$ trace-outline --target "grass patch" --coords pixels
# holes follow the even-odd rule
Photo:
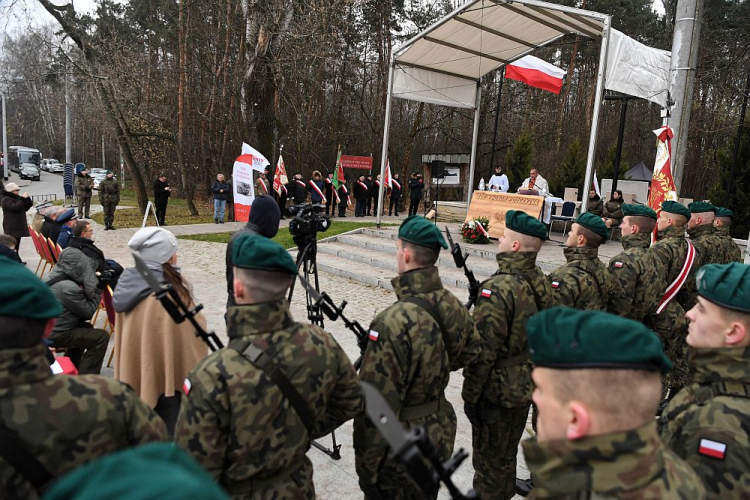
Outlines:
[[[319,240],[361,228],[371,227],[375,227],[376,223],[365,223],[333,220],[330,228],[325,232],[319,232],[316,237]],[[178,236],[179,239],[186,239],[200,241],[227,244],[233,233],[228,232],[218,233],[195,235],[188,235]],[[287,249],[292,248],[296,246],[290,233],[288,228],[280,228],[278,234],[272,239]],[[395,224],[381,224],[381,226],[395,226]]]
[[[183,225],[213,223],[213,205],[200,200],[194,201],[200,215],[196,216],[190,215],[186,200],[177,198],[170,198],[167,208],[166,221],[167,225]],[[115,211],[115,227],[130,228],[140,228],[143,220],[143,215],[138,208],[127,208]],[[121,193],[120,206],[130,206],[137,207],[137,198],[135,192],[125,188]],[[97,213],[90,218],[100,224],[104,224],[103,213]],[[150,214],[146,226],[155,226],[154,216]],[[92,199],[92,205],[99,204],[98,196],[94,195]]]

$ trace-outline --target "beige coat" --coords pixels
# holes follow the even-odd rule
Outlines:
[[[208,354],[207,345],[196,336],[193,326],[187,321],[176,325],[158,300],[152,295],[143,300],[131,310],[125,313],[117,313],[115,333],[115,378],[132,386],[135,391],[150,407],[154,408],[161,394],[169,397],[182,390],[184,380],[192,369]],[[200,313],[195,319],[205,328],[206,320]]]

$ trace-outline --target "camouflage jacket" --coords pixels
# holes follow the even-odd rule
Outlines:
[[[708,491],[709,498],[721,499],[734,498],[750,498],[750,399],[750,346],[745,348],[689,349],[688,360],[693,376],[693,383],[686,387],[673,398],[660,419],[661,433],[664,442],[691,466],[702,480]]]
[[[26,450],[36,457],[53,477],[58,477],[90,461],[116,451],[150,442],[165,441],[169,438],[164,423],[129,387],[115,380],[95,375],[69,376],[52,376],[44,346],[40,344],[31,348],[0,350],[0,424],[15,434],[26,446]],[[37,493],[22,475],[0,458],[0,498],[38,498]]]
[[[704,225],[693,228],[687,232],[696,250],[696,259],[700,258],[700,264],[705,265],[713,263],[722,263],[721,242],[713,225]]]
[[[658,233],[658,239],[651,247],[652,254],[656,257],[655,262],[658,267],[658,274],[661,278],[661,295],[665,293],[670,284],[677,278],[685,262],[688,249],[688,241],[685,237],[685,227],[670,227]],[[695,280],[695,275],[701,264],[699,257],[696,252],[695,260],[686,280],[675,298],[685,311],[689,310],[697,300],[697,292]]]
[[[612,258],[609,263],[609,268],[614,284],[609,300],[607,312],[638,321],[643,321],[646,316],[655,309],[664,291],[660,286],[661,280],[657,273],[657,267],[653,260],[653,256],[649,249],[651,234],[636,234],[622,236],[623,252]]]
[[[580,500],[585,499],[670,500],[674,499],[697,500],[706,498],[704,487],[694,471],[662,443],[657,432],[656,423],[651,421],[641,427],[623,432],[586,437],[573,441],[567,439],[542,442],[532,438],[523,442],[524,455],[534,483],[534,489],[528,499],[538,499]]]
[[[329,433],[362,410],[363,401],[356,373],[347,356],[331,335],[318,327],[294,322],[287,301],[283,300],[266,303],[231,307],[228,312],[229,346],[208,356],[191,373],[186,381],[186,393],[175,430],[175,443],[187,451],[235,498],[315,498],[311,461],[305,456],[312,440]],[[302,397],[315,421],[304,423],[277,385],[258,367],[237,351],[251,342],[266,352]],[[306,424],[312,426],[312,435],[308,435]]]
[[[468,311],[458,300],[443,289],[435,267],[407,272],[393,279],[392,284],[399,300],[376,316],[370,326],[369,340],[359,373],[360,379],[373,385],[380,391],[400,420],[408,425],[423,425],[441,460],[446,460],[452,453],[456,430],[456,416],[452,406],[445,397],[444,392],[449,380],[452,365],[466,365],[473,362],[481,347]],[[387,458],[388,444],[363,414],[354,420],[354,443],[356,468],[361,484],[373,484],[384,481],[408,481]],[[438,303],[444,326],[459,327],[460,337],[444,335],[434,318],[422,306],[403,301],[412,295],[431,302],[440,299],[451,307],[444,311],[444,306]],[[457,350],[459,345],[465,345],[464,349]]]
[[[554,306],[564,306],[584,310],[606,310],[612,287],[612,277],[609,271],[598,257],[598,249],[590,248],[571,248],[565,247],[564,252],[567,263],[554,271],[548,276],[552,289],[552,301]]]
[[[85,176],[79,174],[76,177],[75,183],[76,195],[79,198],[91,198],[94,182],[93,178],[89,175]]]
[[[723,264],[734,262],[744,262],[741,248],[735,243],[730,234],[728,228],[724,227],[720,227],[716,229],[716,234],[721,244],[721,259]]]
[[[120,200],[120,185],[117,180],[106,178],[100,182],[98,190],[99,198],[101,204],[109,203],[118,204]]]
[[[517,253],[505,252],[497,255],[498,271],[481,285],[480,292],[474,311],[475,324],[483,343],[482,352],[478,361],[464,370],[463,400],[470,403],[484,401],[507,408],[527,407],[531,402],[531,365],[525,328],[527,320],[537,312],[549,306],[551,294],[550,286],[541,270],[535,264],[537,254],[532,252]]]

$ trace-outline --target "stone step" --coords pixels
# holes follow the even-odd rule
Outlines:
[[[497,250],[497,243],[494,239],[490,244],[483,245],[480,249],[465,243],[461,239],[461,235],[457,227],[451,230],[451,234],[455,242],[459,244],[465,254],[467,253],[471,256],[475,256],[492,261],[494,267],[495,257]],[[398,234],[397,229],[385,229],[363,228],[359,234],[386,240],[394,241],[398,239]],[[448,253],[450,256],[450,251],[443,251]],[[395,250],[395,242],[393,247]],[[443,227],[443,232],[445,232]]]

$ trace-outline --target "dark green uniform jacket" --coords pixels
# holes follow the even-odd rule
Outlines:
[[[537,254],[532,252],[516,253],[506,252],[497,254],[498,271],[481,285],[480,292],[474,311],[475,324],[483,343],[482,353],[477,362],[464,370],[464,381],[462,396],[465,402],[474,403],[482,401],[508,408],[526,407],[531,403],[531,365],[525,327],[529,317],[549,305],[551,290],[545,276],[535,263]]]
[[[717,234],[713,225],[702,225],[694,228],[688,231],[690,239],[696,250],[696,263],[701,266],[714,263],[720,264],[722,259],[721,252],[721,241]]]
[[[605,218],[608,218],[612,220],[612,227],[616,227],[620,225],[624,216],[622,209],[623,201],[621,200],[609,200],[604,206],[603,214],[601,215]]]
[[[83,464],[116,451],[150,442],[165,441],[168,437],[164,423],[129,387],[115,380],[95,375],[53,376],[41,343],[33,348],[0,350],[0,421],[4,427],[14,433],[53,477],[59,477]],[[36,492],[21,474],[0,459],[0,498],[37,498]]]
[[[596,200],[589,198],[587,208],[587,212],[589,212],[600,217],[603,215],[604,204],[603,200],[598,196]]]
[[[688,249],[688,241],[685,236],[685,227],[670,227],[662,231],[658,231],[658,240],[652,245],[651,250],[657,258],[656,262],[659,267],[659,275],[663,280],[663,290],[666,291],[667,287],[677,278],[685,262]],[[687,279],[675,299],[686,312],[697,302],[697,290],[695,282],[695,275],[701,263],[699,256],[696,252],[695,260]]]
[[[705,489],[695,472],[663,444],[658,435],[655,422],[649,422],[641,427],[623,432],[587,437],[573,441],[567,439],[543,442],[532,439],[523,442],[524,455],[531,474],[534,486],[530,499],[582,500],[587,499],[666,500],[700,500],[706,498]]]
[[[75,183],[76,195],[79,198],[91,198],[94,182],[93,178],[89,175],[84,176],[79,174],[76,177]]]
[[[464,305],[443,288],[436,266],[407,272],[393,279],[392,286],[399,300],[382,312],[371,323],[368,343],[359,374],[362,381],[369,382],[381,392],[401,421],[409,425],[423,425],[441,460],[446,460],[452,453],[456,429],[456,416],[452,406],[445,397],[444,391],[448,383],[452,366],[461,367],[473,362],[481,348],[470,314]],[[388,445],[365,416],[361,415],[354,420],[354,441],[356,468],[361,484],[376,485],[390,496],[404,496],[404,490],[409,490],[411,483],[388,458]],[[438,323],[426,309],[419,305],[403,301],[410,297],[418,297],[438,306],[440,319],[447,332],[442,332]]]
[[[190,374],[186,383],[186,393],[175,430],[175,443],[187,451],[235,498],[269,499],[274,498],[315,498],[311,463],[306,454],[312,440],[329,433],[362,410],[363,402],[355,371],[347,356],[331,335],[317,326],[294,322],[285,299],[272,302],[231,307],[228,312],[230,345],[208,356]],[[312,435],[308,434],[306,426],[277,385],[259,368],[237,351],[251,342],[267,353],[302,397],[315,421],[310,423]]]
[[[106,178],[100,182],[98,190],[99,198],[101,204],[104,205],[108,203],[114,204],[118,204],[120,200],[120,185],[117,180]]]
[[[721,244],[721,263],[742,262],[744,261],[741,248],[735,243],[731,236],[727,227],[720,227],[715,230]]]
[[[570,248],[566,247],[563,252],[568,262],[548,275],[552,290],[552,302],[554,306],[562,306],[584,310],[606,310],[612,286],[612,276],[598,257],[598,248]]]
[[[649,313],[654,311],[664,291],[661,287],[661,280],[657,273],[657,266],[653,259],[653,255],[649,250],[651,234],[636,234],[622,236],[623,252],[613,257],[609,263],[609,270],[613,279],[613,285],[607,309],[610,313],[638,321],[643,321]]]
[[[720,499],[750,498],[750,410],[750,348],[693,349],[688,350],[688,361],[694,380],[673,398],[660,419],[662,437],[665,443],[691,466],[705,484],[709,498]]]

